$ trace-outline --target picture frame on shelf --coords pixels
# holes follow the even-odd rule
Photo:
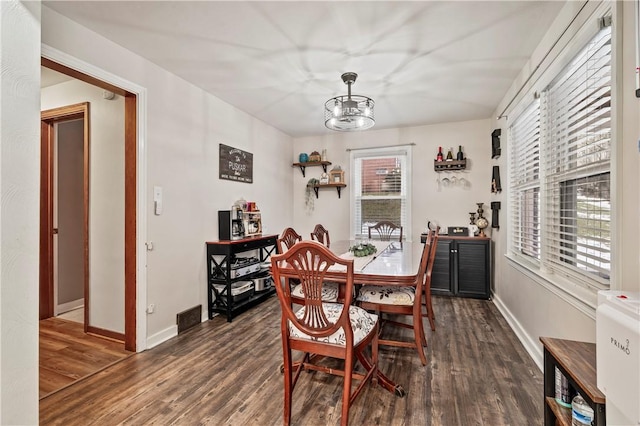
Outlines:
[[[329,172],[329,182],[332,183],[344,183],[344,171],[340,169],[334,169]]]

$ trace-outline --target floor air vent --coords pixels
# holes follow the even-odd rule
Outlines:
[[[200,323],[201,321],[201,317],[202,305],[198,305],[194,307],[184,311],[177,314],[177,322],[178,334],[179,334]]]

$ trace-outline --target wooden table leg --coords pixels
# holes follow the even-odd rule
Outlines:
[[[399,384],[395,383],[390,379],[378,368],[376,378],[379,384],[390,392],[394,394],[399,397],[403,397],[407,394],[403,387]],[[358,359],[368,372],[373,367],[369,361],[362,353],[358,353],[357,356]]]

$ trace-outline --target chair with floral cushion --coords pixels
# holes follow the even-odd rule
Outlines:
[[[408,328],[413,330],[414,337],[413,341],[392,340],[380,338],[379,345],[415,348],[423,365],[427,364],[426,358],[423,347],[427,345],[423,326],[422,299],[424,288],[430,288],[431,275],[434,262],[438,236],[434,233],[428,236],[423,250],[418,274],[414,283],[407,286],[392,285],[394,286],[365,285],[360,289],[357,299],[357,304],[361,307],[378,315],[385,314],[390,314],[412,316],[412,323],[410,324],[389,319],[381,320],[381,337],[385,325],[393,325]]]
[[[435,317],[432,305],[431,284],[431,272],[429,272],[429,276],[425,278],[423,289],[423,297],[424,295],[423,303],[424,311],[422,316],[428,318],[432,332],[436,330],[435,323]],[[429,231],[428,239],[430,238],[433,244],[435,245],[434,241],[437,241],[439,229],[439,226],[437,229]],[[435,262],[435,252],[436,248],[434,246],[434,258],[433,262]]]
[[[403,232],[403,227],[399,226],[394,223],[390,221],[381,221],[373,225],[368,227],[368,239],[376,238],[385,241],[389,241],[397,235],[397,241],[402,242]],[[376,234],[371,235],[374,230]]]
[[[278,238],[276,247],[277,253],[281,254],[292,248],[297,243],[302,242],[302,237],[294,229],[289,227],[284,230],[280,238]],[[338,300],[339,290],[339,285],[334,282],[326,282],[322,288],[322,297],[323,301],[331,302],[335,302]],[[292,296],[295,303],[299,303],[304,297],[302,291],[302,287],[294,280],[290,280],[293,285]]]
[[[329,232],[322,224],[317,224],[314,228],[313,232],[311,234],[311,239],[319,242],[327,247],[330,247],[330,243]]]
[[[340,259],[318,242],[299,242],[285,252],[271,257],[273,275],[281,311],[281,332],[284,366],[284,424],[289,426],[291,419],[293,390],[298,382],[302,370],[319,371],[343,377],[343,385],[341,425],[347,425],[350,406],[371,379],[377,376],[378,340],[378,316],[351,304],[353,291],[353,260]],[[323,281],[328,272],[333,274],[332,278],[345,283],[345,303],[325,303],[321,297]],[[296,278],[304,290],[303,306],[296,312],[292,307],[292,295],[288,281]],[[334,364],[329,367],[313,362],[318,358],[313,355],[344,360],[344,370],[336,369]],[[303,352],[301,361],[293,365],[292,350]],[[352,383],[354,379],[359,381],[354,391]],[[356,360],[365,368],[356,369]],[[314,380],[306,379],[306,384],[313,385]],[[334,265],[340,267],[334,271],[329,270]],[[371,345],[371,356],[366,352]]]

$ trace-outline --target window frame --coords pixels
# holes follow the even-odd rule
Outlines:
[[[572,41],[564,42],[564,46],[537,79],[529,85],[516,105],[508,113],[509,118],[516,117],[525,112],[531,103],[530,99],[549,87],[565,68],[594,38],[601,29],[592,23],[607,16],[613,21],[611,25],[611,111],[610,115],[611,139],[609,150],[609,163],[606,169],[595,167],[585,175],[591,176],[600,173],[609,173],[609,190],[611,195],[610,226],[610,240],[611,250],[609,282],[603,285],[598,279],[586,281],[582,273],[548,267],[545,250],[542,246],[541,261],[514,250],[513,237],[514,227],[512,213],[509,211],[507,245],[505,256],[514,268],[588,315],[595,318],[595,309],[597,302],[597,290],[614,289],[617,264],[615,258],[617,236],[616,227],[617,212],[615,198],[616,189],[615,172],[618,117],[617,113],[619,90],[616,84],[616,78],[618,65],[617,54],[620,48],[619,30],[615,26],[616,5],[602,4],[594,10],[575,33]],[[542,239],[546,238],[546,228],[547,200],[541,195],[539,211],[543,222],[541,227]],[[546,190],[546,167],[541,163],[541,190]],[[510,210],[514,199],[511,186],[512,176],[509,174],[510,186],[508,197]],[[507,165],[512,168],[512,153],[508,152]],[[544,161],[544,154],[541,154],[541,162]]]
[[[404,157],[404,167],[401,172],[402,179],[401,184],[401,195],[387,196],[376,196],[368,199],[401,199],[401,206],[404,205],[404,211],[401,215],[401,220],[404,215],[403,230],[403,237],[405,241],[411,242],[411,212],[412,196],[411,183],[412,145],[399,145],[395,146],[354,149],[349,150],[350,154],[350,180],[352,183],[350,191],[350,199],[352,200],[350,206],[350,238],[355,240],[368,238],[368,234],[356,232],[362,229],[361,217],[359,228],[356,223],[357,221],[356,215],[363,210],[355,205],[361,200],[362,184],[360,178],[356,176],[357,171],[356,162],[359,159],[371,159],[395,157]]]

